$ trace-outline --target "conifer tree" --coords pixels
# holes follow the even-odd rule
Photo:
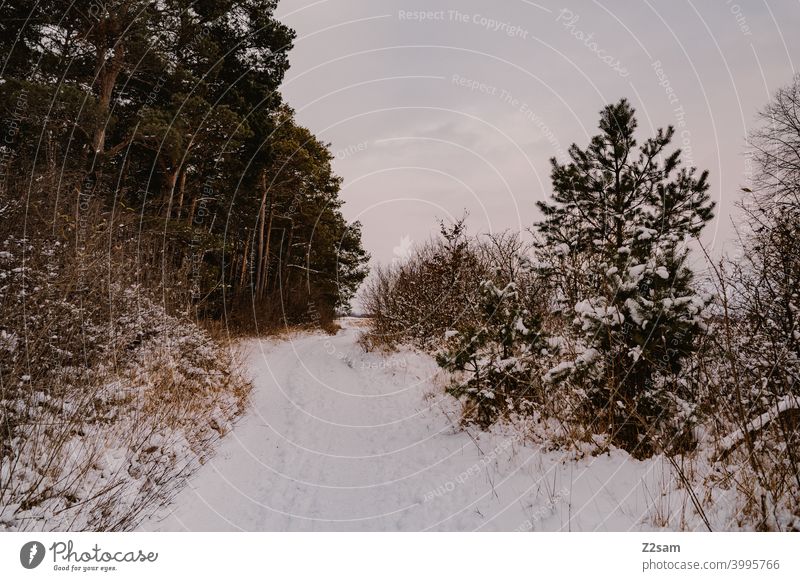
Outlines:
[[[675,129],[659,129],[654,136],[637,146],[634,110],[625,99],[602,109],[598,134],[584,150],[573,144],[569,150],[570,161],[564,164],[552,159],[553,202],[538,204],[544,219],[537,225],[544,262],[543,269],[557,296],[556,309],[575,324],[573,356],[550,371],[544,379],[556,383],[571,382],[585,391],[586,411],[600,422],[599,430],[607,430],[615,442],[629,450],[645,453],[654,446],[654,428],[665,421],[689,396],[689,386],[678,375],[687,356],[693,352],[696,334],[703,328],[702,313],[707,303],[693,287],[693,274],[687,264],[686,239],[697,236],[712,216],[713,204],[708,197],[708,173],[681,166],[680,150],[668,151]]]
[[[84,3],[67,0],[11,0],[0,7],[0,43],[6,50],[0,94],[0,108],[14,125],[15,139],[0,143],[5,175],[19,176],[20,185],[9,180],[9,188],[37,182],[41,191],[28,202],[41,216],[54,215],[80,220],[88,200],[122,224],[128,212],[139,215],[138,254],[146,281],[176,292],[175,305],[204,317],[228,316],[244,325],[255,316],[267,325],[308,320],[311,307],[328,319],[348,302],[364,275],[368,258],[361,245],[359,224],[348,224],[341,213],[340,180],[333,172],[329,146],[299,124],[278,90],[288,67],[294,32],[275,18],[277,0],[112,0]],[[0,193],[0,208],[22,196],[11,190]]]
[[[506,412],[529,412],[529,407],[536,399],[533,377],[534,361],[546,344],[541,333],[541,323],[538,317],[525,308],[515,283],[511,282],[501,288],[488,279],[481,283],[479,298],[479,316],[475,323],[467,326],[462,331],[448,331],[447,346],[436,358],[439,365],[450,372],[463,372],[463,379],[454,383],[448,391],[456,397],[465,397],[467,401],[467,416],[483,427],[489,426]]]

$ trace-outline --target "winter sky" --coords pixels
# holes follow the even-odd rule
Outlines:
[[[526,229],[538,218],[534,202],[550,195],[550,157],[564,158],[571,142],[584,146],[595,132],[600,108],[625,96],[637,108],[641,137],[668,123],[674,125],[687,162],[710,171],[711,192],[719,207],[702,240],[715,255],[732,247],[734,206],[748,180],[751,165],[745,153],[748,128],[754,127],[757,114],[777,88],[789,82],[800,64],[800,2],[666,0],[557,2],[453,0],[281,0],[277,15],[298,33],[283,91],[301,121],[333,146],[336,172],[344,178],[345,216],[362,221],[365,245],[375,261],[388,262],[411,243],[429,238],[438,217],[459,216],[467,208],[474,230]]]

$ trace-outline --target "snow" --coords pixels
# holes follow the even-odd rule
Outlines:
[[[7,385],[0,395],[0,411],[9,421],[11,436],[0,457],[0,531],[129,529],[139,519],[141,510],[148,510],[174,495],[197,465],[204,461],[243,403],[249,386],[238,378],[226,352],[203,331],[185,319],[170,316],[158,304],[138,295],[135,287],[108,286],[115,313],[114,341],[107,341],[100,353],[85,353],[97,346],[108,325],[101,312],[78,308],[62,296],[51,301],[52,291],[34,286],[34,304],[41,306],[10,331],[0,330],[1,363],[9,368]],[[69,361],[60,348],[62,333],[68,335],[77,329],[82,356],[78,362]],[[48,275],[40,269],[31,269],[27,280],[38,281]],[[12,287],[4,287],[6,304],[18,298]],[[33,364],[16,362],[22,355]]]
[[[641,313],[641,309],[638,303],[630,298],[625,300],[625,306],[628,311],[628,315],[634,324],[642,328],[646,326],[648,322]],[[665,303],[665,309],[667,306],[665,301]]]
[[[800,409],[800,400],[792,395],[787,395],[777,401],[775,406],[752,420],[742,429],[740,429],[722,439],[720,446],[723,452],[727,452],[744,439],[745,434],[754,432],[763,429],[770,422],[775,419],[782,413],[791,409]]]
[[[652,240],[658,233],[656,230],[644,227],[641,227],[637,238],[642,241]]]
[[[576,360],[577,367],[590,366],[601,358],[601,354],[597,349],[593,348],[588,348],[580,354]]]
[[[515,323],[514,328],[515,330],[524,335],[527,335],[529,332],[529,330],[525,325],[522,319],[518,318]]]
[[[561,243],[554,246],[552,250],[555,255],[560,256],[564,256],[568,255],[570,251],[570,246],[565,243]]]
[[[666,460],[659,457],[641,462],[612,447],[610,453],[576,459],[575,451],[561,452],[533,442],[528,432],[513,424],[500,424],[488,432],[459,428],[460,404],[443,391],[447,379],[431,357],[407,347],[391,353],[365,352],[358,343],[359,332],[354,321],[344,319],[343,330],[333,337],[319,333],[298,333],[287,338],[251,340],[243,344],[254,385],[249,412],[222,441],[217,455],[205,464],[171,505],[143,523],[142,530],[201,531],[233,530],[258,531],[535,530],[649,530],[657,528],[652,513],[669,509],[661,504],[677,497],[676,481]]]
[[[647,265],[645,264],[632,265],[634,266],[629,267],[628,271],[628,275],[632,280],[636,281],[640,279],[647,267]]]
[[[603,304],[594,305],[591,300],[584,300],[579,302],[575,306],[575,311],[579,318],[583,320],[582,327],[584,331],[591,329],[596,321],[612,327],[620,325],[624,322],[624,316],[615,305],[607,306]],[[602,298],[599,302],[603,302]]]

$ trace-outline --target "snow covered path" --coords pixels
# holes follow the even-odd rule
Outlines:
[[[344,329],[335,336],[302,333],[283,340],[254,340],[245,345],[255,387],[250,411],[222,441],[217,455],[199,470],[169,508],[143,524],[144,530],[245,531],[348,530],[621,530],[653,528],[643,515],[665,484],[668,472],[660,463],[640,463],[622,454],[564,462],[559,454],[524,446],[514,434],[457,431],[457,403],[443,393],[435,361],[410,349],[392,354],[366,353],[357,343],[359,331],[352,320],[344,320]]]

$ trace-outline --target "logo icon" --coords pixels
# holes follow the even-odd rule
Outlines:
[[[27,569],[33,569],[40,565],[45,556],[45,548],[43,544],[37,541],[31,541],[23,545],[20,551],[20,561],[23,567]]]

